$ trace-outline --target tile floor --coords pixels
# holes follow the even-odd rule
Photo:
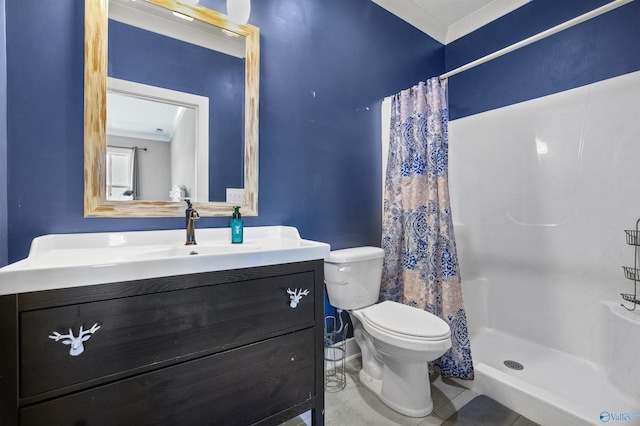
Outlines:
[[[325,422],[327,426],[338,425],[358,426],[363,425],[384,425],[425,426],[440,425],[451,415],[478,395],[453,381],[443,378],[438,375],[432,375],[432,398],[434,402],[434,409],[431,415],[424,418],[413,418],[404,416],[387,407],[379,399],[360,384],[358,374],[361,367],[360,358],[356,358],[346,363],[347,377],[347,385],[345,389],[334,393],[325,392]]]
[[[325,392],[325,425],[330,426],[341,426],[345,425],[354,426],[389,426],[393,425],[410,426],[451,426],[455,425],[464,426],[478,425],[497,426],[532,426],[536,424],[501,406],[512,415],[503,417],[496,424],[495,406],[490,408],[491,413],[483,413],[483,406],[477,407],[467,407],[473,409],[459,410],[479,395],[452,381],[437,374],[431,376],[434,407],[432,414],[423,418],[413,418],[404,416],[387,407],[375,396],[360,384],[358,374],[360,367],[360,357],[347,362],[346,366],[347,374],[347,383],[345,389],[338,392]],[[305,426],[305,416],[288,422],[284,426]],[[461,415],[452,417],[455,412]]]

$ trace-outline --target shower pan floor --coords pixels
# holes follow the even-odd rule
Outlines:
[[[603,368],[576,356],[556,350],[492,329],[484,329],[471,337],[471,347],[476,377],[474,381],[458,381],[464,386],[468,387],[478,394],[484,394],[540,424],[582,425],[587,424],[599,425],[608,420],[617,420],[617,416],[629,416],[623,422],[629,425],[640,425],[640,405],[611,385],[607,379]],[[513,362],[521,364],[523,369],[510,368]]]

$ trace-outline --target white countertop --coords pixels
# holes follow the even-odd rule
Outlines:
[[[196,229],[196,246],[185,246],[186,230],[145,231],[47,235],[33,239],[28,257],[0,269],[0,295],[74,287],[176,275],[271,265],[321,259],[329,256],[330,248],[329,244],[302,239],[296,228],[283,226],[244,227],[244,242],[240,244],[230,244],[231,234],[229,228],[210,228]]]

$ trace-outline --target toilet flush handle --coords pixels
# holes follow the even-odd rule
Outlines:
[[[338,285],[344,285],[348,284],[348,280],[339,281],[335,280],[327,280],[325,275],[325,284]],[[351,266],[344,266],[337,268],[335,271],[342,273],[350,273],[351,271]],[[335,278],[339,278],[336,276],[332,277]]]

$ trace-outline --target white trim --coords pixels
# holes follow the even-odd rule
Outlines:
[[[361,356],[361,350],[354,337],[353,337],[346,339],[346,357],[345,361],[347,362],[353,359],[357,358]]]
[[[356,341],[355,337],[347,338],[344,344],[345,346],[345,356],[344,360],[345,364],[353,359],[361,357],[361,351],[359,346]],[[333,361],[329,361],[325,360],[325,371],[329,366],[335,369],[335,364]],[[329,347],[339,347],[343,345],[343,342],[337,342]]]

